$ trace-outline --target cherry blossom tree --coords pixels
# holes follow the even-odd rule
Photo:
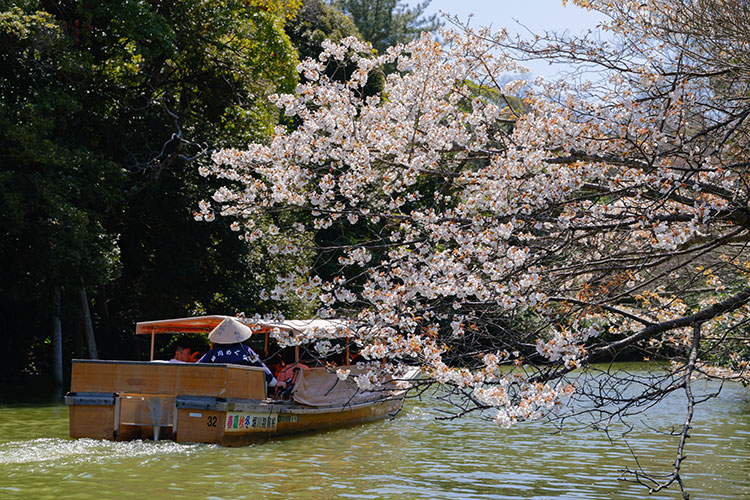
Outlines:
[[[428,35],[374,57],[366,44],[352,38],[328,44],[318,59],[305,61],[297,68],[305,78],[294,95],[274,95],[276,105],[300,124],[292,130],[279,127],[270,143],[216,152],[213,166],[201,172],[227,180],[210,202],[203,202],[195,218],[210,220],[217,214],[233,217],[240,238],[283,255],[314,251],[318,257],[294,275],[280,276],[268,299],[297,298],[319,305],[318,317],[348,317],[348,328],[339,334],[382,370],[396,375],[403,364],[420,365],[425,378],[419,384],[440,384],[456,415],[483,414],[502,426],[535,419],[585,417],[609,426],[679,390],[686,398],[674,467],[662,477],[635,470],[630,477],[656,491],[677,483],[686,496],[680,468],[697,397],[691,384],[696,375],[743,379],[748,359],[750,187],[748,167],[749,63],[748,10],[743,2],[652,0],[645,2],[579,2],[608,16],[598,31],[576,39],[549,34],[523,41],[485,29],[444,31],[442,44]],[[593,364],[641,351],[674,359],[670,368],[641,377]],[[533,57],[581,65],[568,79],[529,86],[520,63]],[[373,68],[394,63],[399,72],[388,75],[382,94],[364,98],[362,90]],[[360,66],[346,83],[326,78],[326,66],[351,58]],[[278,338],[282,343],[321,342],[323,352],[334,348],[327,333],[317,338]],[[356,377],[361,388],[371,390],[378,379],[371,373]],[[722,358],[729,369],[714,369],[705,362]]]

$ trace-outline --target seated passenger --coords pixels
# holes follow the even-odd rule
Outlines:
[[[191,353],[191,348],[178,345],[175,348],[175,353],[172,359],[169,360],[169,362],[173,363],[196,362],[197,359],[201,353],[197,352]]]
[[[279,399],[289,399],[291,395],[291,390],[298,379],[297,375],[299,370],[310,370],[310,367],[298,361],[292,364],[287,364],[282,358],[275,370],[275,376],[279,382],[279,386],[274,393],[274,398]],[[289,388],[285,391],[283,387]]]
[[[250,337],[252,333],[250,328],[231,318],[227,318],[211,331],[207,338],[215,345],[199,359],[197,363],[226,363],[250,366],[258,366],[264,369],[266,381],[269,387],[285,387],[285,383],[279,383],[268,368],[251,348],[241,343]]]
[[[299,361],[288,365],[283,359],[277,368],[276,379],[282,382],[289,383],[295,378],[296,370],[300,369],[305,370],[310,370],[310,367],[306,365]]]

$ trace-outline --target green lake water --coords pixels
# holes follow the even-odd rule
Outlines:
[[[0,499],[298,499],[302,500],[345,499],[646,499],[681,499],[676,488],[650,496],[644,487],[617,480],[623,467],[637,467],[631,451],[635,452],[643,469],[667,471],[674,458],[675,438],[654,431],[683,421],[684,409],[680,396],[670,397],[648,413],[631,420],[635,428],[626,438],[610,441],[604,433],[590,429],[568,428],[564,433],[552,433],[549,427],[536,423],[503,429],[471,417],[437,422],[440,406],[431,395],[409,401],[398,418],[334,431],[281,439],[243,448],[222,448],[212,445],[141,441],[117,443],[85,439],[68,439],[68,410],[59,398],[29,390],[11,395],[0,395]],[[739,385],[726,385],[718,398],[698,407],[684,467],[684,479],[693,499],[750,499],[750,390]],[[712,382],[696,382],[696,389],[713,390]]]

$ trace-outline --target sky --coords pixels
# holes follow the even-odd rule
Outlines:
[[[504,27],[511,33],[525,33],[519,22],[533,32],[554,31],[561,32],[568,31],[569,34],[576,35],[596,26],[603,19],[600,14],[587,11],[571,4],[564,7],[561,0],[432,0],[425,12],[428,15],[442,11],[458,15],[460,19],[467,19],[470,14],[474,14],[470,24],[475,27],[490,26],[499,30]],[[546,63],[526,63],[534,76],[539,75],[552,78],[561,68],[551,67]],[[407,4],[412,6],[418,3],[417,0],[407,0]]]

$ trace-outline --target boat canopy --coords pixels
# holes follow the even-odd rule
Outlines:
[[[182,318],[140,322],[136,323],[136,334],[178,333],[208,333],[225,319],[229,316],[212,315],[214,316],[203,316]]]
[[[221,315],[210,315],[191,317],[141,322],[136,323],[136,334],[151,334],[150,360],[154,361],[154,352],[155,334],[168,333],[172,334],[187,333],[198,333],[209,334],[219,325],[228,319],[233,323],[239,322],[249,327],[252,332],[264,334],[267,345],[269,333],[276,329],[288,332],[293,336],[309,336],[323,334],[333,337],[345,336],[348,329],[346,321],[334,319],[330,320],[319,319],[299,320],[289,320],[280,322],[260,321],[256,319],[236,317]],[[298,349],[295,354],[295,359],[299,358]]]
[[[344,332],[347,328],[347,322],[343,320],[328,320],[320,319],[298,320],[288,320],[280,322],[269,322],[252,319],[220,315],[211,315],[141,322],[136,323],[136,334],[187,333],[209,333],[224,320],[233,319],[251,328],[253,332],[265,333],[277,328],[295,334],[307,335],[322,331],[329,334],[334,334],[338,332]]]

